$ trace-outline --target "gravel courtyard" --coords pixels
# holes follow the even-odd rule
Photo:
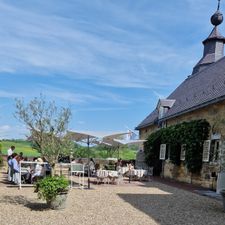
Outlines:
[[[218,200],[202,196],[186,191],[162,184],[157,182],[152,181],[143,183],[136,182],[131,184],[127,183],[120,185],[93,185],[91,190],[72,189],[69,194],[67,202],[67,208],[60,211],[51,210],[46,208],[45,202],[37,199],[37,194],[33,192],[33,187],[25,188],[20,190],[16,187],[11,187],[1,183],[0,188],[0,225],[36,225],[43,224],[48,225],[52,224],[57,225],[80,225],[85,224],[92,225],[141,225],[145,224],[152,225],[158,224],[165,225],[189,225],[193,224],[200,225],[220,225],[225,224],[225,214],[223,211],[222,202]]]

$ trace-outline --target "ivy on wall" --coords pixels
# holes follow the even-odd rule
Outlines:
[[[155,166],[156,163],[158,163],[159,159],[160,144],[167,144],[167,148],[169,148],[170,152],[170,159],[173,164],[180,165],[180,159],[181,145],[186,143],[186,150],[185,163],[189,171],[194,173],[200,171],[202,165],[202,161],[203,143],[207,139],[209,135],[210,125],[206,120],[194,120],[189,122],[185,122],[165,128],[160,129],[150,135],[144,145],[145,152],[146,158],[146,163],[150,166]]]

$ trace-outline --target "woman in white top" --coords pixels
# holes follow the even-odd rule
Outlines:
[[[43,160],[41,158],[37,158],[39,159],[35,160],[37,163],[35,166],[34,172],[31,177],[31,182],[33,182],[35,178],[36,177],[37,177],[41,176],[42,170],[43,168],[41,164],[39,163],[43,163]]]

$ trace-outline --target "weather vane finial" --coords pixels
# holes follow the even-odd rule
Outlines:
[[[219,12],[220,6],[220,0],[218,0],[218,5],[217,9]]]
[[[223,21],[223,14],[219,11],[220,9],[220,1],[222,0],[218,0],[218,7],[216,12],[212,15],[211,19],[211,23],[215,26],[216,26],[220,25]]]

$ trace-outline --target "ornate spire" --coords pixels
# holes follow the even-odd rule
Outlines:
[[[212,15],[211,19],[211,23],[215,26],[216,26],[220,25],[223,21],[223,14],[219,11],[220,9],[220,0],[218,0],[218,4],[217,11]]]
[[[220,7],[220,0],[218,0],[218,4],[217,11],[219,11]]]
[[[218,0],[218,2],[217,11],[213,14],[211,18],[211,22],[214,27],[208,38],[203,41],[204,49],[203,56],[200,61],[196,64],[193,70],[192,74],[196,73],[207,67],[209,65],[217,61],[224,56],[224,49],[225,37],[222,36],[219,32],[218,25],[220,25],[223,21],[223,14],[219,11],[220,9],[220,0]]]

